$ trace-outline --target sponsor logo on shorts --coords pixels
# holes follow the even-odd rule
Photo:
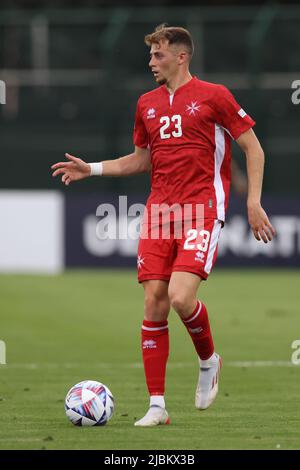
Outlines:
[[[204,260],[205,256],[203,252],[199,251],[196,253],[195,260],[196,261],[200,261],[198,262],[204,263]]]

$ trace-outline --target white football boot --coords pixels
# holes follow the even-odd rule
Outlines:
[[[209,359],[204,361],[200,359],[199,360],[200,369],[198,382],[196,390],[195,399],[195,405],[197,409],[204,410],[208,408],[212,404],[216,397],[218,392],[218,388],[220,371],[222,366],[222,360],[220,356],[216,353]]]
[[[152,405],[144,417],[138,421],[136,421],[134,425],[143,427],[154,426],[164,424],[170,424],[170,419],[167,412],[164,408],[161,407],[156,405]]]

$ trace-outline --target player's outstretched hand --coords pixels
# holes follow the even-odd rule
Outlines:
[[[254,204],[248,204],[248,219],[253,233],[255,237],[258,241],[262,240],[266,243],[272,240],[276,233],[274,228],[270,222],[268,217],[266,213],[259,203]]]
[[[66,185],[69,185],[71,182],[83,179],[89,176],[91,171],[89,165],[81,159],[73,156],[67,153],[65,155],[69,161],[59,162],[51,166],[51,170],[55,170],[51,176],[55,177],[59,175],[62,175],[61,181]]]

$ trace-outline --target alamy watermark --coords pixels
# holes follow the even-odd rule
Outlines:
[[[300,365],[300,340],[294,340],[292,344],[291,343],[291,348],[296,350],[292,353],[291,360],[292,364],[295,365]]]
[[[6,85],[4,81],[0,80],[0,104],[6,104]]]
[[[6,365],[6,345],[4,341],[0,340],[0,365]]]
[[[133,240],[142,239],[164,239],[169,240],[170,238],[181,239],[184,235],[191,240],[201,244],[205,236],[204,232],[204,204],[194,204],[190,203],[184,204],[175,203],[171,205],[164,203],[159,204],[153,203],[146,205],[138,203],[132,204],[128,207],[127,195],[119,196],[119,206],[117,209],[113,204],[107,203],[101,204],[97,207],[96,216],[101,218],[96,226],[96,235],[99,240],[114,240],[118,239],[122,240],[127,239]]]
[[[299,105],[300,103],[300,80],[294,80],[291,85],[291,88],[295,90],[292,94],[291,96],[291,100],[294,105]]]

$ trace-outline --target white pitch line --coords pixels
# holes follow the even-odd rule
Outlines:
[[[29,370],[46,369],[77,369],[84,368],[101,370],[102,369],[116,369],[116,363],[102,363],[100,362],[91,364],[83,363],[13,363],[0,366],[0,370],[11,369],[25,369]],[[228,367],[243,368],[272,367],[296,367],[291,361],[284,361],[280,360],[274,361],[261,360],[259,361],[232,361],[224,362],[224,365]],[[168,369],[180,369],[190,367],[194,368],[197,364],[193,361],[189,362],[168,363]],[[119,368],[134,369],[141,369],[143,366],[142,362],[137,362],[131,363],[120,364]]]
[[[296,366],[290,361],[283,361],[277,360],[279,361],[230,361],[226,364],[231,367],[241,367],[239,368],[248,367],[291,367]]]
[[[44,439],[42,438],[16,438],[15,436],[11,438],[4,438],[0,437],[0,442],[26,442],[30,443],[31,442],[44,442]]]

